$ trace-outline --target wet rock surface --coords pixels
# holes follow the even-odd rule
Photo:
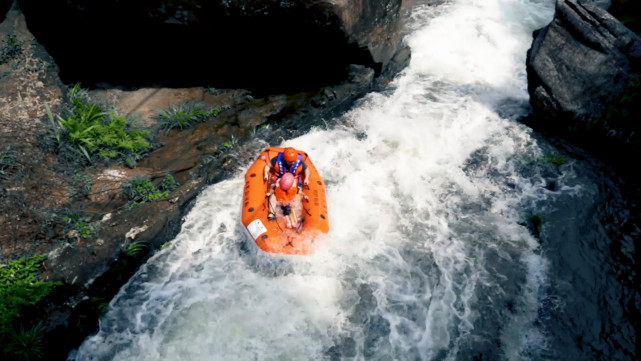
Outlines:
[[[610,163],[618,164],[618,168],[623,171],[639,150],[641,145],[639,134],[639,98],[641,61],[641,39],[596,3],[589,1],[563,0],[557,2],[555,17],[549,25],[535,32],[532,46],[528,53],[527,65],[530,100],[535,115],[526,122],[535,129],[567,138]]]

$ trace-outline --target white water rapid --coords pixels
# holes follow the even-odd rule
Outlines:
[[[274,146],[292,146],[307,152],[326,181],[331,232],[315,255],[271,262],[270,255],[250,252],[239,221],[244,173],[249,164],[239,164],[237,175],[204,190],[185,219],[181,231],[172,243],[148,261],[117,295],[100,323],[100,329],[69,356],[69,360],[147,360],[471,360],[480,355],[492,360],[545,359],[546,336],[534,326],[541,289],[546,282],[546,261],[538,251],[539,243],[523,224],[529,206],[549,196],[544,183],[519,173],[519,167],[543,154],[527,127],[516,122],[514,117],[527,111],[526,53],[531,44],[533,31],[547,24],[553,17],[554,0],[454,0],[438,6],[415,6],[406,39],[412,50],[411,65],[383,92],[370,94],[344,116],[343,126],[316,130]],[[556,192],[573,192],[562,187]]]

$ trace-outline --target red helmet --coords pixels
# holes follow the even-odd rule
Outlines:
[[[294,176],[290,173],[288,172],[283,175],[280,179],[279,183],[280,187],[283,191],[285,191],[289,190],[292,186],[294,182]]]
[[[287,147],[283,152],[283,157],[286,162],[291,163],[297,160],[298,154],[294,148],[290,147]]]

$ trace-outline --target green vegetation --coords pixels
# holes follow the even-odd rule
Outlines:
[[[192,126],[197,123],[203,122],[213,117],[216,117],[220,112],[229,108],[229,106],[223,106],[210,110],[203,110],[204,107],[193,101],[183,101],[176,105],[172,105],[168,108],[162,110],[157,113],[157,118],[159,121],[161,128],[168,132],[172,129],[177,128],[181,130]]]
[[[0,152],[0,179],[8,178],[8,173],[9,169],[15,165],[16,161],[15,152],[10,145],[6,146],[4,151]]]
[[[269,125],[267,124],[262,124],[264,125],[257,126],[252,128],[249,132],[249,137],[251,138],[255,138],[257,135],[258,137],[259,132],[264,129],[268,129]]]
[[[7,39],[3,41],[3,45],[0,49],[0,65],[8,61],[13,58],[14,58],[22,52],[22,42],[18,41],[14,34],[11,33],[7,35]]]
[[[229,140],[220,145],[224,148],[231,148],[235,147],[238,143],[238,139],[233,135],[231,135]]]
[[[101,112],[100,108],[93,104],[83,104],[79,98],[73,98],[74,112],[68,118],[60,120],[61,124],[68,132],[69,141],[74,144],[85,147],[90,152],[97,151],[101,157],[113,157],[118,154],[118,150],[125,150],[133,152],[138,152],[149,147],[149,144],[145,141],[144,137],[147,133],[146,131],[134,130],[127,132],[125,130],[126,118],[111,114],[111,120],[104,123],[105,114]]]
[[[159,192],[154,186],[149,178],[144,178],[146,179],[136,180],[132,182],[130,187],[129,194],[132,203],[129,204],[129,208],[132,208],[136,206],[145,202],[160,199],[164,199],[168,197],[169,192]]]
[[[44,331],[42,326],[39,324],[29,330],[25,330],[23,326],[20,327],[20,332],[15,332],[12,328],[5,342],[3,349],[4,354],[15,360],[22,360],[26,361],[43,359],[44,355],[44,346],[43,335]]]
[[[93,303],[96,304],[96,308],[98,313],[98,318],[101,319],[107,312],[109,308],[109,303],[105,301],[105,299],[101,297],[93,297],[89,300]]]
[[[48,282],[36,280],[36,276],[40,265],[46,256],[42,255],[28,258],[11,261],[4,267],[0,268],[0,339],[7,337],[13,330],[13,324],[15,320],[19,318],[24,307],[36,304],[40,300],[50,293],[53,287],[60,284],[60,282]]]
[[[55,144],[55,148],[58,149],[63,146],[62,136],[60,130],[63,128],[59,121],[55,119],[47,102],[45,102],[45,107],[51,126],[53,133],[51,137]]]
[[[540,163],[541,162],[546,163],[551,163],[559,166],[564,164],[567,162],[567,158],[565,156],[558,153],[548,153],[539,158]]]
[[[95,225],[90,225],[91,217],[83,217],[73,214],[74,215],[67,216],[63,218],[68,227],[78,232],[79,236],[84,239],[89,238],[96,234],[98,227]]]
[[[57,148],[61,148],[63,141],[75,147],[77,153],[84,157],[91,164],[96,157],[104,160],[119,158],[130,167],[135,167],[136,161],[142,157],[142,153],[150,147],[145,138],[148,132],[139,130],[126,131],[127,119],[113,113],[105,114],[99,106],[89,102],[82,97],[80,87],[77,83],[70,91],[73,107],[72,113],[65,117],[57,116],[56,120],[47,104],[45,106],[54,132],[53,137]]]
[[[162,200],[167,198],[170,192],[176,189],[179,185],[169,173],[163,179],[160,185],[160,190],[157,189],[148,177],[144,177],[132,180],[129,184],[125,186],[125,192],[131,201],[127,207],[132,208],[138,205],[156,200]]]
[[[179,187],[179,183],[175,181],[175,179],[170,174],[166,174],[161,184],[161,189],[171,192]]]
[[[74,191],[74,195],[86,196],[91,192],[93,181],[91,177],[81,172],[75,172],[73,184],[76,188],[81,191]]]
[[[142,252],[148,249],[149,249],[149,244],[145,242],[131,242],[127,247],[123,248],[123,253],[129,257],[134,258],[135,258],[142,254]]]

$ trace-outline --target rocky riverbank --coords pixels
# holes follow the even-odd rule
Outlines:
[[[295,67],[290,75],[282,67],[270,75],[267,68],[259,71],[278,79],[251,79],[253,75],[221,78],[220,86],[205,72],[199,82],[196,73],[178,87],[172,79],[182,78],[181,68],[208,70],[213,67],[226,76],[243,70],[231,66],[229,71],[220,71],[230,59],[209,66],[198,59],[160,68],[152,59],[128,55],[130,68],[117,62],[111,68],[124,71],[130,83],[98,68],[108,66],[114,52],[97,53],[89,48],[55,50],[56,42],[44,44],[32,33],[55,31],[44,23],[52,19],[59,26],[63,21],[38,7],[53,4],[27,0],[13,3],[0,27],[0,36],[3,40],[0,67],[0,132],[2,159],[0,178],[0,222],[4,228],[0,238],[0,254],[2,262],[46,253],[39,278],[62,283],[47,298],[22,312],[13,326],[29,329],[40,323],[47,360],[60,360],[96,328],[99,317],[114,294],[146,259],[176,235],[181,225],[181,219],[200,190],[238,171],[239,164],[246,164],[264,145],[275,144],[324,123],[349,108],[357,99],[395,74],[409,61],[409,51],[400,43],[400,25],[408,6],[402,2],[364,3],[359,7],[327,4],[307,10],[306,18],[314,24],[323,19],[329,20],[319,29],[337,34],[331,43],[323,43],[324,51],[350,48],[349,57],[333,59],[329,71],[308,57],[314,44],[308,44],[307,53],[295,61],[305,66]],[[61,123],[79,109],[75,102],[96,106],[111,119],[126,118],[126,131],[143,131],[148,145],[136,154],[119,149],[102,153],[88,151],[90,145],[71,142],[71,131],[62,129]],[[173,128],[160,116],[196,111],[210,116]],[[173,8],[163,10],[162,17],[181,14],[194,2],[175,2]],[[81,59],[87,73],[69,73],[77,59],[51,57],[50,51]],[[155,190],[141,199],[131,195],[132,185],[145,183]],[[266,8],[255,3],[232,15],[254,17]],[[89,79],[88,87],[68,85],[93,72],[103,76]],[[73,6],[59,17],[100,15],[94,9],[82,15]],[[300,15],[301,8],[283,10],[276,18]],[[302,78],[313,73],[316,66],[324,76],[306,83]],[[197,32],[200,28],[187,15],[182,25]],[[297,36],[319,30],[307,23]],[[167,84],[153,85],[148,76],[169,80]],[[282,78],[284,83],[269,89],[258,85],[273,83]],[[82,38],[86,35],[79,28],[66,34]],[[139,33],[132,33],[130,41],[144,42]],[[278,14],[277,3],[264,2],[274,13]],[[154,76],[145,67],[145,61],[153,63]],[[245,83],[248,89],[222,87]],[[283,61],[283,56],[271,54],[273,61]],[[175,24],[164,17],[158,24]],[[47,14],[45,20],[33,14]],[[106,81],[121,84],[108,87]],[[57,12],[66,8],[58,3]],[[234,13],[241,8],[226,9]]]

